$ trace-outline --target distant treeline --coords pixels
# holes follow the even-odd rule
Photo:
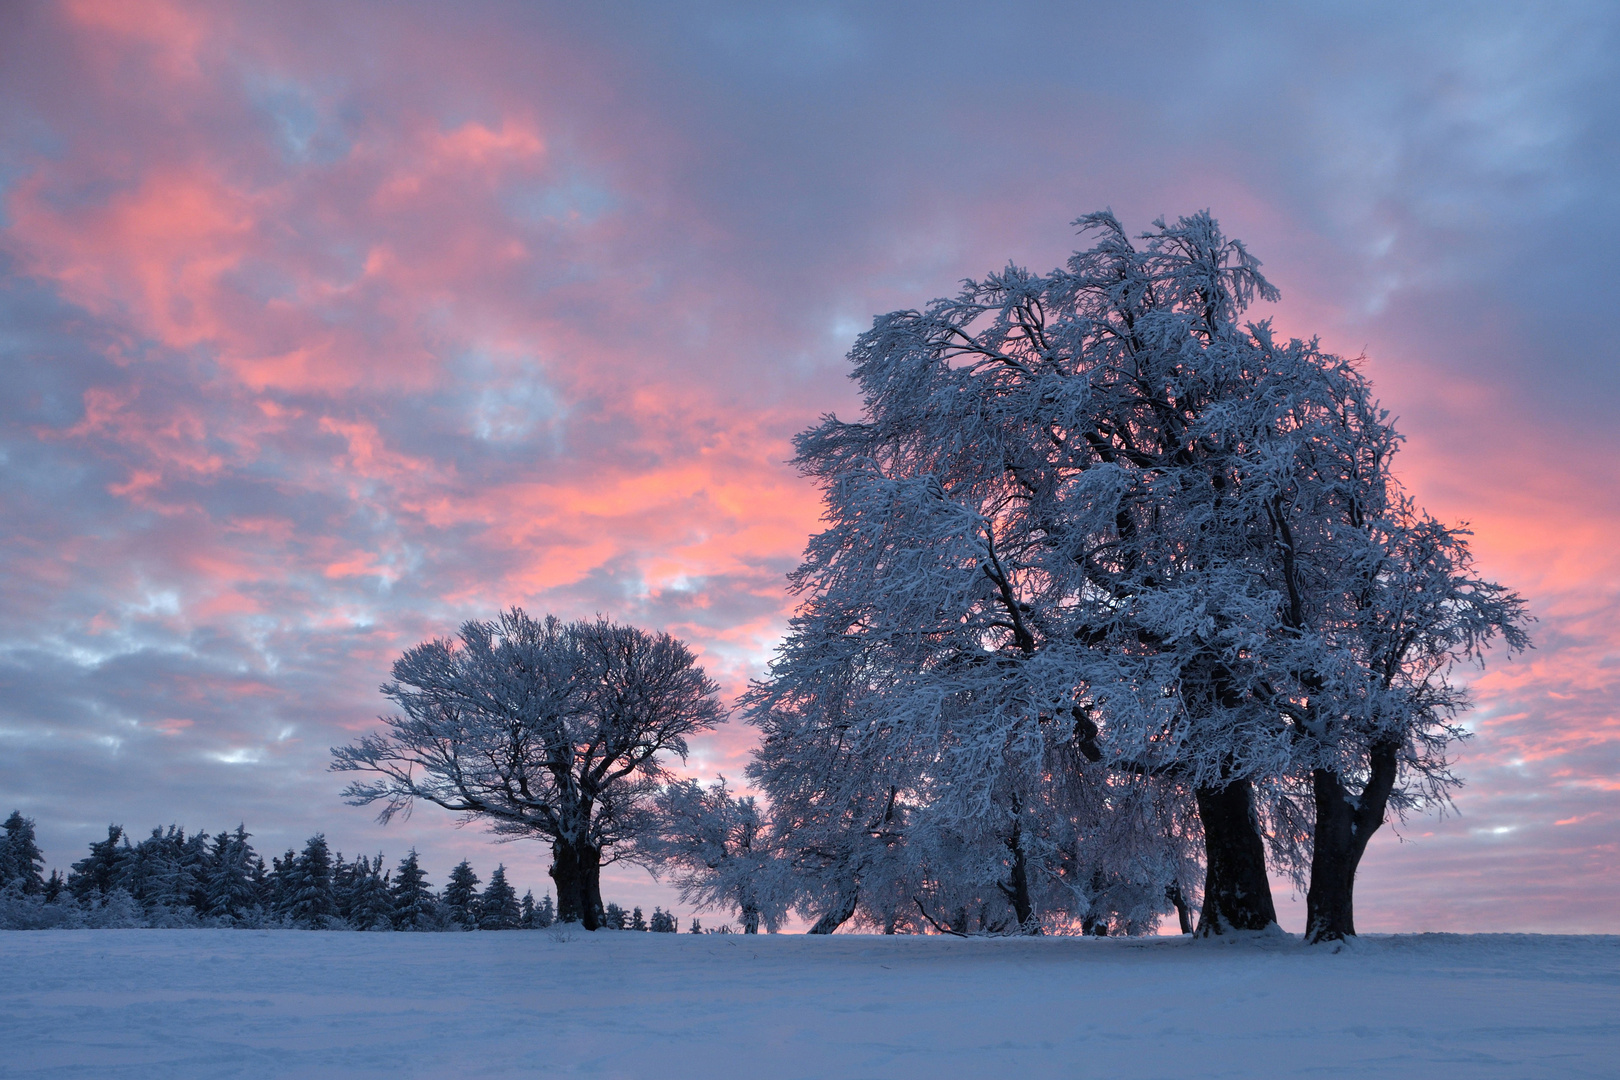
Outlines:
[[[90,843],[87,856],[73,863],[67,877],[54,870],[45,878],[33,821],[13,810],[0,837],[0,929],[135,927],[213,927],[441,931],[541,929],[556,921],[555,905],[549,892],[538,903],[529,890],[520,899],[500,864],[484,887],[468,860],[456,865],[442,891],[433,889],[414,849],[390,871],[381,853],[349,860],[331,851],[323,834],[312,836],[301,851],[289,850],[267,863],[253,848],[243,825],[211,836],[204,831],[189,835],[181,827],[154,828],[148,837],[133,844],[120,825],[110,825],[105,839]],[[608,926],[621,929],[675,932],[675,916],[656,907],[649,921],[638,907],[630,911],[608,904]]]

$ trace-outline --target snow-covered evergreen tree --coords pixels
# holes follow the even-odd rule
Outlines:
[[[306,846],[293,862],[284,882],[285,895],[284,912],[296,925],[314,929],[325,928],[338,913],[334,889],[332,856],[323,833],[317,833],[307,841]]]
[[[499,864],[490,879],[478,903],[478,927],[484,930],[500,930],[517,929],[521,925],[522,913],[514,890],[507,880],[504,864]]]
[[[124,836],[122,826],[109,824],[107,839],[90,843],[90,854],[71,865],[67,883],[68,890],[79,900],[86,900],[93,894],[104,896],[112,892],[119,863],[120,844],[125,848],[129,846]]]
[[[536,927],[543,928],[551,926],[556,920],[557,915],[554,903],[550,894],[546,893],[539,904],[535,907],[534,922]]]
[[[15,883],[23,895],[43,894],[46,884],[42,875],[44,858],[37,844],[34,821],[23,817],[19,810],[14,810],[4,823],[4,836],[0,838],[0,888]]]
[[[477,887],[481,880],[466,859],[452,870],[442,897],[443,904],[452,922],[463,929],[477,929],[479,924],[479,895]]]
[[[645,917],[640,907],[636,905],[633,909],[628,929],[633,931],[646,932],[649,928]]]
[[[204,913],[214,918],[234,922],[245,918],[262,906],[262,899],[255,877],[255,871],[263,866],[251,846],[244,825],[240,823],[234,832],[221,831],[215,838],[204,879],[207,906]]]
[[[383,857],[380,851],[374,861],[362,856],[351,865],[347,911],[344,917],[356,930],[388,930],[393,928],[394,901],[390,891],[390,874],[383,869]]]
[[[539,927],[536,921],[536,906],[531,890],[527,890],[519,903],[519,928],[524,929],[535,929]]]
[[[626,929],[628,925],[628,913],[620,906],[615,903],[610,903],[605,906],[604,925],[607,929],[622,930]]]
[[[679,929],[675,917],[670,913],[665,912],[661,907],[656,906],[649,924],[650,931],[656,933],[675,933]]]
[[[434,929],[437,921],[438,905],[419,861],[418,853],[412,848],[396,869],[391,890],[392,919],[395,929],[423,931]]]

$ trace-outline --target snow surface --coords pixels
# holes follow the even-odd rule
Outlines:
[[[587,1076],[639,1078],[1318,1077],[1620,1077],[1620,937],[1419,935],[1364,938],[1336,955],[1282,935],[1233,942],[1061,938],[978,940],[931,937],[687,935],[552,933],[391,934],[207,930],[0,932],[0,1074],[11,1078],[426,1077]]]

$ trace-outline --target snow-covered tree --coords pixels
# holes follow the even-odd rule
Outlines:
[[[93,894],[106,895],[112,893],[114,877],[118,870],[120,845],[127,848],[128,844],[124,837],[122,825],[109,825],[107,839],[90,843],[90,854],[71,865],[67,885],[68,890],[79,900],[86,900]]]
[[[1367,541],[1365,558],[1343,577],[1342,633],[1358,662],[1350,672],[1313,673],[1317,696],[1300,700],[1299,728],[1308,760],[1314,822],[1307,907],[1306,940],[1314,943],[1354,936],[1353,881],[1368,842],[1392,809],[1398,814],[1446,800],[1457,781],[1449,769],[1448,746],[1467,735],[1455,719],[1469,704],[1468,691],[1451,680],[1457,662],[1483,662],[1487,645],[1500,637],[1511,652],[1529,647],[1524,601],[1500,585],[1476,576],[1464,530],[1448,528],[1399,495],[1359,524]]]
[[[559,915],[594,929],[601,924],[600,867],[627,853],[641,827],[646,804],[667,778],[663,760],[670,754],[685,758],[687,736],[711,728],[725,717],[716,686],[685,646],[666,634],[652,634],[606,621],[564,623],[552,617],[537,621],[515,608],[491,622],[467,622],[457,641],[433,640],[407,651],[393,667],[394,680],[382,689],[402,712],[385,719],[386,730],[334,751],[335,770],[379,773],[380,780],[352,783],[344,793],[355,806],[381,801],[383,821],[420,799],[486,822],[498,833],[534,836],[551,842]]]
[[[551,895],[547,893],[543,897],[540,903],[536,905],[534,915],[534,923],[537,928],[544,928],[551,926],[557,917],[556,909]]]
[[[1385,768],[1372,759],[1397,744],[1417,787],[1433,794],[1449,782],[1434,756],[1450,706],[1411,709],[1409,701],[1448,697],[1434,680],[1406,675],[1380,686],[1380,607],[1400,609],[1398,499],[1381,467],[1398,438],[1356,365],[1238,318],[1255,298],[1276,298],[1251,255],[1204,214],[1154,226],[1139,249],[1109,213],[1078,222],[1098,243],[1044,277],[1011,267],[924,309],[881,316],[852,350],[865,416],[853,424],[830,417],[798,438],[798,465],[824,488],[827,523],[791,582],[805,600],[769,676],[744,702],[764,737],[753,769],[802,871],[818,857],[838,914],[855,910],[854,893],[920,888],[979,904],[993,882],[1026,929],[1039,911],[1039,879],[1061,878],[1081,923],[1140,925],[1185,889],[1189,808],[1195,805],[1206,861],[1200,930],[1260,929],[1276,919],[1267,878],[1266,840],[1286,871],[1303,876],[1311,824],[1297,792],[1314,769],[1349,778],[1376,802]],[[1513,613],[1478,613],[1472,638],[1437,629],[1445,667]]]
[[[443,905],[450,918],[456,925],[469,930],[479,928],[479,895],[477,887],[481,880],[465,858],[452,869],[442,897]]]
[[[504,864],[499,864],[488,883],[478,905],[479,928],[485,930],[499,930],[516,929],[520,926],[523,913],[513,888],[507,880]]]
[[[666,912],[660,907],[655,906],[654,912],[650,919],[649,926],[650,931],[656,933],[675,933],[678,929],[677,921],[671,913]]]
[[[722,776],[706,789],[696,779],[671,782],[657,797],[651,826],[638,845],[638,854],[656,874],[668,873],[684,902],[706,909],[734,910],[740,914],[745,933],[757,934],[761,924],[774,933],[786,912],[776,883],[781,863],[769,846],[769,834],[753,796],[732,796]]]
[[[313,929],[324,929],[331,919],[337,916],[337,905],[333,882],[333,858],[324,835],[318,832],[308,840],[305,847],[290,864],[283,867],[283,886],[282,912],[297,925]]]
[[[1235,482],[1240,474],[1262,475],[1279,451],[1267,440],[1271,373],[1312,367],[1306,346],[1277,351],[1264,327],[1239,331],[1233,318],[1252,297],[1275,295],[1241,245],[1226,241],[1206,214],[1155,229],[1140,252],[1108,214],[1081,219],[1101,242],[1045,278],[1012,267],[925,309],[881,316],[852,352],[867,414],[856,424],[830,418],[798,439],[798,465],[824,487],[829,528],[813,539],[792,586],[807,598],[769,678],[749,695],[750,718],[765,731],[759,776],[775,808],[797,762],[817,739],[858,765],[866,805],[835,816],[876,837],[878,799],[904,808],[909,833],[952,831],[980,850],[1006,849],[1005,888],[1022,926],[1036,925],[1032,876],[1051,872],[1053,854],[1028,847],[1057,829],[1032,817],[1054,801],[1040,781],[1062,769],[1067,791],[1098,801],[1158,801],[1157,784],[1190,780],[1201,804],[1249,807],[1251,780],[1274,771],[1276,724],[1248,706],[1251,663],[1231,664],[1253,641],[1257,581],[1230,557],[1241,552],[1267,493]],[[1206,889],[1206,906],[1230,906],[1212,925],[1264,926],[1273,919],[1262,851],[1247,814],[1219,816],[1206,830],[1220,886]],[[1114,838],[1130,847],[1157,844],[1152,834]]]
[[[424,931],[434,929],[437,922],[438,905],[419,861],[418,853],[412,848],[396,869],[390,891],[393,924],[396,929]]]
[[[644,932],[648,931],[648,924],[640,906],[635,906],[632,911],[630,922],[628,929],[633,931]]]
[[[240,823],[234,832],[223,830],[216,836],[204,878],[204,887],[207,904],[205,912],[209,916],[234,922],[243,918],[263,903],[255,876],[263,864],[250,846],[244,823]]]
[[[380,851],[374,861],[362,855],[352,863],[348,879],[348,894],[343,917],[357,930],[379,931],[393,929],[393,899],[390,889],[390,874],[383,869],[383,857]]]
[[[5,836],[0,838],[0,888],[15,883],[22,894],[33,895],[44,893],[45,883],[42,875],[44,858],[36,842],[34,821],[23,817],[19,810],[14,810],[4,823]]]

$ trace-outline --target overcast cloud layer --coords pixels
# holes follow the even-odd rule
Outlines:
[[[1358,912],[1363,930],[1611,930],[1620,820],[1620,486],[1613,286],[1620,277],[1620,22],[1607,5],[1208,5],[961,5],[210,4],[26,0],[0,8],[0,802],[37,819],[50,862],[65,867],[108,822],[215,829],[243,820],[270,852],[322,829],[346,852],[422,848],[437,883],[462,854],[545,888],[540,845],[500,846],[430,810],[383,829],[340,801],[327,750],[373,724],[390,661],[405,647],[513,603],[574,618],[600,612],[687,638],[733,694],[761,670],[792,609],[782,583],[818,520],[817,493],[785,466],[791,436],[827,411],[855,411],[843,354],[876,312],[919,304],[1011,259],[1043,271],[1066,258],[1078,214],[1109,206],[1131,227],[1207,207],[1260,257],[1284,299],[1256,313],[1365,363],[1409,440],[1401,472],[1420,500],[1444,519],[1472,521],[1482,568],[1529,598],[1538,649],[1478,676],[1457,816],[1419,818],[1378,837],[1364,867]],[[691,769],[740,777],[753,733],[740,725],[700,744]],[[616,869],[608,899],[668,902],[639,870]]]

